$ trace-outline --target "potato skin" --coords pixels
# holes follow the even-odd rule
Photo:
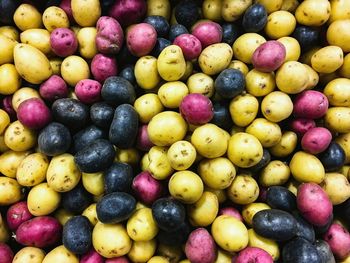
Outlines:
[[[0,205],[4,206],[6,205],[10,205],[17,202],[22,198],[21,187],[17,182],[15,179],[10,178],[2,176],[0,176],[0,190],[2,194],[0,197]]]
[[[52,250],[47,254],[42,262],[42,263],[59,262],[75,263],[79,263],[79,261],[78,257],[67,249],[62,245],[57,247]]]
[[[158,58],[157,62],[157,66],[159,74],[164,80],[169,81],[176,81],[180,79],[185,73],[186,68],[186,64],[184,56],[182,51],[180,47],[175,45],[171,45],[163,49]]]
[[[286,55],[286,50],[283,44],[277,41],[267,41],[258,47],[254,52],[252,58],[252,63],[256,69],[262,72],[270,72],[274,71],[282,65],[285,59]]]
[[[304,151],[314,154],[317,154],[322,152],[325,151],[331,142],[332,138],[332,134],[330,133],[328,129],[321,127],[316,127],[307,131],[303,136],[301,141],[301,145]]]
[[[289,164],[290,169],[293,176],[297,181],[302,182],[307,182],[320,183],[324,180],[325,174],[325,170],[320,160],[315,156],[305,152],[299,151],[294,154]]]
[[[88,0],[83,2],[78,0],[71,0],[71,7],[73,16],[75,21],[82,27],[95,26],[96,23],[101,14],[101,9],[100,2],[97,0]]]
[[[38,248],[32,247],[24,247],[15,254],[13,261],[13,263],[41,263],[43,260],[45,256],[45,252],[42,250]]]
[[[22,43],[26,43],[31,45],[35,47],[45,54],[46,55],[47,55],[51,52],[50,41],[50,33],[48,30],[42,29],[28,29],[20,34],[20,38]]]
[[[327,111],[324,118],[325,122],[325,126],[331,130],[331,131],[341,133],[346,133],[350,132],[350,119],[347,117],[350,113],[350,108],[346,107],[332,107],[327,110]]]
[[[198,59],[198,62],[200,67],[203,72],[204,73],[208,75],[214,75],[220,73],[220,72],[228,67],[231,61],[233,54],[233,52],[231,48],[228,44],[224,43],[216,43],[218,44],[213,44],[205,48],[200,55]]]
[[[46,29],[50,32],[57,28],[68,28],[70,23],[69,24],[69,19],[66,13],[62,8],[55,6],[51,6],[46,9],[45,10],[42,16],[43,23]]]
[[[96,29],[97,27],[96,44],[97,49],[100,53],[107,54],[117,54],[120,50],[123,44],[124,40],[124,34],[122,29],[118,21],[111,17],[101,16],[97,22]]]
[[[324,236],[324,240],[328,243],[334,255],[339,259],[343,259],[350,255],[350,235],[348,231],[344,227],[339,224],[335,223],[333,223],[325,234]]]
[[[273,259],[269,253],[268,253],[264,250],[260,248],[252,247],[248,247],[239,252],[239,253],[236,259],[236,262],[239,263],[247,263],[251,261],[249,260],[256,260],[257,257],[258,259],[258,261],[261,262],[268,263],[272,263],[273,261]]]
[[[192,231],[187,240],[185,247],[185,252],[186,256],[191,262],[196,263],[210,263],[215,261],[216,255],[216,248],[215,243],[212,237],[206,229],[202,228],[197,228],[196,230]]]
[[[33,186],[38,184],[44,181],[46,177],[46,173],[49,165],[49,161],[46,155],[45,155],[41,153],[33,153],[24,158],[17,169],[16,176],[18,183],[23,186]]]

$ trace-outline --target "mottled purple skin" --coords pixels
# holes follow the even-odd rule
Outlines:
[[[102,54],[99,54],[95,55],[91,63],[91,71],[94,78],[96,80],[102,83],[109,77],[114,76],[116,76],[118,72],[118,68],[116,59]]]
[[[280,67],[284,62],[286,55],[286,50],[283,44],[279,42],[274,40],[270,40],[260,45],[254,52],[252,58],[252,63],[255,69],[262,72],[270,72],[274,71]]]
[[[223,207],[222,209],[221,207],[218,213],[218,216],[223,215],[228,215],[233,217],[241,221],[242,222],[243,222],[243,218],[240,213],[236,208],[232,207]]]
[[[316,127],[307,131],[302,138],[301,143],[302,148],[303,150],[312,154],[318,154],[326,150],[331,142],[332,138],[332,134],[331,133],[328,129],[321,127]]]
[[[149,24],[145,23],[142,23],[131,26],[127,33],[126,40],[127,47],[131,54],[138,57],[144,56],[150,53],[154,47],[156,43],[157,39],[157,33],[153,26]]]
[[[144,171],[139,174],[133,179],[132,188],[135,194],[141,202],[146,203],[144,204],[150,205],[155,201],[162,196],[163,190],[163,186],[160,181],[157,180],[153,178],[151,174],[147,171]]]
[[[296,118],[291,121],[289,125],[293,132],[294,132],[300,137],[301,137],[309,130],[316,127],[316,125],[315,121],[311,119],[301,118]]]
[[[123,256],[121,257],[106,259],[105,263],[127,263],[131,262],[126,258],[128,257]]]
[[[101,100],[101,92],[102,86],[98,81],[89,79],[83,79],[85,80],[80,80],[76,85],[74,91],[78,99],[82,102],[86,104],[91,104],[97,102]]]
[[[327,97],[322,93],[318,91],[312,90],[306,90],[308,91],[304,91],[298,95],[297,96],[294,101],[294,106],[293,110],[294,116],[299,117],[313,119],[317,119],[323,117],[326,113],[328,109],[329,103]]]
[[[12,119],[16,117],[16,112],[13,107],[12,104],[12,95],[11,95],[4,97],[1,103],[1,108],[6,111],[11,118]]]
[[[45,100],[52,102],[58,99],[68,97],[69,91],[68,87],[65,81],[60,76],[56,75],[52,75],[52,76],[40,85],[39,92],[41,97]]]
[[[273,259],[271,255],[263,249],[255,247],[247,247],[238,253],[238,255],[234,262],[237,263],[273,263]]]
[[[59,6],[60,8],[64,10],[68,17],[70,21],[70,22],[74,22],[75,21],[73,15],[71,5],[71,0],[62,0]]]
[[[50,43],[52,51],[57,55],[61,57],[66,57],[74,54],[76,51],[78,47],[78,42],[76,37],[73,31],[67,28],[57,28],[52,31],[50,35]]]
[[[81,256],[79,263],[103,263],[105,262],[103,257],[99,254],[93,249],[92,249],[87,253]]]
[[[0,243],[0,263],[11,263],[13,259],[14,255],[13,251],[11,249],[8,245],[4,243]]]
[[[16,232],[16,241],[20,244],[24,246],[32,246],[40,248],[43,248],[51,246],[55,244],[61,240],[62,231],[62,227],[56,218],[48,216],[40,216],[29,220],[21,224],[18,228]]]
[[[202,228],[197,228],[196,230],[192,231],[187,240],[185,247],[185,252],[186,256],[190,261],[192,263],[211,263],[215,262],[216,256],[216,247],[215,242],[212,237],[206,229]]]
[[[201,43],[198,38],[191,34],[183,34],[177,37],[176,37],[173,43],[173,44],[178,45],[181,49],[186,60],[192,60],[198,58],[202,50],[202,46]]]
[[[117,20],[112,17],[102,16],[97,22],[96,29],[97,27],[96,44],[97,50],[101,53],[110,55],[117,54],[120,50],[123,44],[124,40],[124,35],[123,30],[121,26]]]
[[[308,222],[316,226],[322,226],[326,225],[332,215],[333,211],[333,207],[331,202],[326,192],[318,185],[314,183],[304,183],[299,186],[297,194],[297,206],[300,213]]]
[[[22,201],[15,204],[14,204],[8,209],[6,218],[8,227],[13,231],[15,231],[22,223],[27,221],[34,217],[33,216],[30,212],[29,212],[26,201]]]
[[[146,1],[144,0],[119,0],[114,2],[116,3],[110,8],[109,15],[119,21],[120,24],[124,27],[140,22],[144,17],[146,14],[147,8]]]
[[[339,259],[344,259],[348,256],[350,255],[350,235],[348,231],[344,227],[339,224],[335,223],[333,223],[325,234],[323,239],[327,242],[331,249],[334,255]]]
[[[137,137],[137,141],[136,146],[139,150],[145,151],[149,151],[154,145],[150,140],[149,138],[147,129],[148,125],[142,125],[139,129]]]
[[[179,107],[180,109],[180,113],[189,124],[198,125],[204,124],[209,122],[213,117],[214,115],[213,106],[211,100],[207,97],[201,94],[197,93],[192,93],[194,94],[189,94],[184,97]]]
[[[38,98],[30,98],[30,99],[23,101],[19,106],[17,112],[17,117],[20,122],[27,127],[31,129],[40,129],[44,127],[50,122],[52,118],[50,109],[47,107],[43,100],[42,100]]]
[[[200,40],[203,49],[208,46],[216,43],[220,43],[222,39],[222,27],[217,23],[210,21],[203,21],[205,22],[200,22],[194,25],[194,26],[191,33],[198,39]]]

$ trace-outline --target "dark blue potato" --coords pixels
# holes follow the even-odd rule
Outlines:
[[[169,231],[160,230],[157,236],[158,241],[163,244],[171,246],[179,246],[185,243],[191,231],[191,229],[188,223],[184,222],[178,229],[171,231],[167,232]]]
[[[106,194],[114,192],[126,192],[130,191],[132,182],[133,180],[133,171],[132,167],[128,164],[127,163],[115,162],[104,172],[104,186],[105,192]]]
[[[136,80],[134,72],[134,66],[132,65],[128,65],[130,66],[126,66],[119,74],[119,76],[129,81],[131,84],[136,85]]]
[[[249,169],[252,173],[256,173],[260,171],[262,169],[270,162],[271,158],[270,152],[266,149],[263,149],[263,155],[261,160],[255,165],[249,168]]]
[[[153,16],[149,16],[145,18],[144,22],[149,24],[153,26],[155,28],[158,37],[167,37],[170,27],[170,26],[167,20],[162,16],[159,16],[155,15]]]
[[[72,131],[77,131],[81,129],[85,126],[89,119],[89,109],[86,105],[79,101],[75,99],[69,98],[63,98],[57,100],[53,103],[51,108],[53,117],[54,120],[63,124],[68,127]]]
[[[180,228],[185,221],[186,214],[184,206],[178,201],[171,198],[161,198],[153,203],[152,208],[152,213],[153,217],[157,224],[159,228],[165,231],[174,231]]]
[[[104,102],[98,102],[93,104],[90,108],[90,118],[93,124],[99,127],[104,128],[109,128],[111,123],[113,119],[114,112],[114,108],[108,104]]]
[[[302,238],[297,237],[291,241],[286,244],[283,248],[282,254],[283,262],[286,263],[319,263],[321,262],[321,258],[318,253],[316,247],[313,245],[308,241]]]
[[[114,144],[117,147],[123,149],[131,148],[135,142],[138,130],[138,115],[133,106],[127,104],[123,104],[118,106],[115,111],[113,120],[110,127],[109,134],[109,138],[110,142]]]
[[[183,25],[188,29],[198,20],[200,16],[198,7],[195,2],[196,1],[190,0],[182,0],[175,8],[175,16],[176,20],[178,23]]]
[[[99,139],[87,145],[82,149],[77,152],[74,157],[75,162],[80,171],[86,173],[94,173],[103,171],[109,167],[113,163],[115,156],[115,150],[112,144],[107,140],[103,139]]]
[[[95,125],[91,125],[76,133],[73,137],[73,152],[77,152],[82,149],[96,140],[101,139],[106,139],[107,137],[107,132],[98,127],[94,126]]]
[[[297,227],[296,228],[297,223],[293,216],[287,212],[282,210],[274,209],[270,209],[266,210],[263,210],[256,213],[253,218],[253,228],[256,233],[264,237],[272,239],[278,241],[285,241],[290,239],[294,237],[296,233]]]
[[[189,33],[185,26],[184,26],[180,24],[175,24],[170,27],[168,39],[172,42],[174,41],[177,36],[184,34]]]
[[[255,4],[251,6],[245,11],[242,22],[243,27],[246,32],[250,32],[255,33],[261,31],[265,26],[267,22],[267,17],[268,15],[266,10],[264,6],[260,4]]]
[[[303,52],[305,52],[318,45],[319,43],[319,33],[318,29],[312,27],[304,26],[297,26],[292,35],[299,43]]]
[[[127,47],[127,45],[123,45],[121,49],[117,55],[118,66],[122,67],[126,65],[133,64],[135,64],[138,59],[139,58],[133,55],[132,55]]]
[[[64,224],[63,228],[62,241],[64,246],[69,250],[74,253],[79,255],[87,253],[91,247],[92,243],[92,234],[90,222],[87,217],[78,215],[80,216],[75,216],[71,218]]]
[[[297,227],[296,236],[299,237],[303,238],[307,240],[312,243],[315,241],[315,232],[312,225],[309,223],[304,219],[297,213],[294,214],[294,218],[295,218],[297,223]]]
[[[296,209],[296,196],[290,191],[285,187],[279,186],[273,186],[268,188],[266,197],[266,201],[267,203],[270,207],[290,212]]]
[[[13,16],[18,6],[19,6],[21,1],[17,0],[0,0],[0,23],[2,23],[5,25],[12,25],[14,24],[13,20]]]
[[[317,251],[320,258],[320,263],[334,263],[336,262],[333,254],[327,242],[323,240],[316,240],[315,244],[313,245],[315,246]]]
[[[113,224],[121,222],[129,218],[136,209],[136,202],[135,198],[131,195],[127,193],[121,192],[114,192],[103,196],[96,206],[96,211],[98,219],[103,223]]]
[[[109,10],[111,6],[115,3],[115,0],[100,0],[100,2],[103,16],[104,15],[108,15]]]
[[[162,38],[157,38],[157,41],[151,53],[152,56],[158,57],[162,51],[163,49],[172,44],[168,39]]]
[[[33,1],[33,5],[34,3],[35,7],[37,7],[40,12],[42,12],[47,8],[51,6],[59,6],[59,5],[61,1],[62,0],[35,0],[37,1]]]
[[[323,152],[319,155],[319,158],[327,172],[336,171],[341,168],[344,164],[346,159],[345,151],[343,149],[339,144],[335,142],[331,142],[328,148]]]
[[[231,46],[232,46],[235,40],[242,34],[241,30],[236,24],[230,23],[226,23],[222,24],[222,34],[223,34],[222,38],[222,42],[229,44]]]
[[[215,102],[214,104],[213,102],[214,115],[210,122],[226,130],[230,130],[232,128],[233,124],[233,123],[228,107],[228,103],[220,102]]]
[[[53,123],[48,124],[45,128],[40,131],[38,138],[38,147],[39,151],[49,156],[54,156],[62,154],[68,151],[70,147],[71,143],[71,136],[69,131],[63,124],[55,122],[51,122]]]
[[[333,215],[332,213],[327,223],[323,226],[314,226],[314,228],[316,235],[322,235],[326,233],[331,225],[333,221]]]
[[[77,186],[70,191],[66,192],[62,194],[62,204],[63,208],[69,212],[76,214],[81,214],[91,203],[91,196],[80,183]]]
[[[133,104],[135,100],[136,96],[134,87],[129,81],[122,77],[117,76],[113,76],[106,79],[102,87],[101,94],[101,95],[105,102],[106,102],[114,106],[116,106],[127,103],[128,104]]]
[[[224,69],[218,76],[215,81],[214,85],[217,92],[221,97],[227,99],[231,99],[243,92],[245,87],[245,78],[242,72],[236,69]]]

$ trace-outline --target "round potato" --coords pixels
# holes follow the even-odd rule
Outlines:
[[[311,64],[313,69],[320,73],[330,73],[334,72],[342,66],[343,62],[343,52],[341,48],[337,46],[328,46],[321,49],[314,53],[311,59]]]
[[[33,5],[27,4],[21,4],[16,10],[13,16],[13,20],[17,27],[22,31],[24,31],[28,29],[37,28],[41,28],[42,26],[42,18],[40,13]]]
[[[157,67],[159,74],[164,80],[169,81],[176,81],[180,79],[185,73],[186,68],[186,64],[184,56],[180,47],[176,45],[170,45],[163,49],[159,56],[158,57],[157,63]]]
[[[342,203],[350,198],[350,185],[348,179],[343,175],[339,173],[326,173],[325,180],[321,183],[322,187],[325,191],[330,199],[333,205],[338,205]]]
[[[229,107],[230,114],[233,121],[235,125],[242,127],[245,127],[249,125],[256,117],[258,113],[259,109],[259,103],[255,96],[253,96],[249,94],[243,94],[237,96],[231,100]]]
[[[280,11],[276,11],[270,14],[268,17],[267,23],[265,27],[265,32],[270,39],[277,39],[283,37],[285,37],[291,35],[294,30],[296,26],[296,19],[293,14],[287,11],[281,10]]]
[[[350,108],[346,107],[332,107],[328,109],[324,118],[326,127],[330,129],[332,131],[340,133],[346,133],[350,132],[350,120],[348,117],[350,114]]]
[[[152,215],[152,210],[149,208],[141,208],[136,211],[128,220],[126,226],[129,237],[135,241],[149,241],[153,239],[157,235],[158,231],[158,227]]]
[[[218,21],[217,22],[222,20],[221,12],[222,8],[222,1],[220,0],[204,0],[202,4],[202,13],[204,18],[207,19],[214,21]]]
[[[277,242],[273,240],[266,238],[263,237],[257,234],[253,229],[249,229],[248,232],[249,237],[249,241],[248,246],[253,247],[257,247],[262,249],[269,253],[273,259],[274,260],[278,260],[278,259],[280,255],[279,247]]]
[[[19,105],[24,101],[31,98],[40,98],[40,96],[39,92],[35,89],[27,87],[22,87],[13,94],[12,99],[12,105],[13,109],[17,112]]]
[[[128,254],[128,259],[129,257],[132,262],[147,262],[154,254],[156,250],[157,244],[156,240],[154,238],[153,240],[145,241],[134,241]]]
[[[216,43],[218,44],[214,44],[210,45],[203,50],[200,55],[198,59],[198,62],[201,69],[204,74],[210,75],[214,75],[219,73],[228,67],[231,61],[233,54],[233,52],[231,48],[228,44],[224,43]]]
[[[50,39],[50,34],[48,30],[42,29],[28,29],[20,34],[20,39],[22,43],[25,43],[35,47],[36,48],[46,55],[47,55],[51,52]]]
[[[42,183],[35,186],[29,191],[27,199],[28,208],[31,214],[35,216],[41,216],[48,215],[57,209],[59,205],[61,198],[60,194],[55,191],[46,183]]]
[[[243,1],[227,0],[223,0],[222,2],[221,15],[224,20],[228,22],[232,22],[239,19],[242,14],[244,14],[245,10],[254,2],[251,0]]]
[[[208,191],[204,191],[202,195],[198,201],[193,204],[188,206],[188,215],[191,225],[196,226],[205,227],[210,225],[215,219],[217,215],[219,207],[219,202],[217,197],[215,194]]]
[[[27,156],[31,153],[29,151],[25,151],[21,152],[9,150],[0,155],[0,173],[8,177],[15,178],[16,178],[16,173],[19,166],[26,156]]]
[[[227,189],[227,194],[230,200],[236,204],[244,205],[252,203],[258,198],[259,194],[259,187],[257,183],[254,179],[254,178],[248,175],[241,174],[236,176],[232,183]]]
[[[50,58],[49,62],[53,71],[53,74],[56,75],[61,75],[61,65],[63,60],[62,59],[57,57],[52,57],[54,58]]]
[[[192,144],[190,142],[186,141],[178,141],[171,145],[169,149],[168,150],[167,155],[168,159],[170,162],[171,167],[176,170],[185,170],[191,167],[191,165],[195,162],[196,158],[196,150]]]
[[[82,215],[87,217],[90,222],[92,226],[94,226],[96,225],[98,221],[96,209],[96,203],[94,203],[90,205],[83,211]]]
[[[78,31],[77,37],[79,48],[79,52],[82,57],[86,59],[91,59],[98,53],[95,40],[96,38],[97,33],[97,29],[94,27],[85,27]]]
[[[300,4],[298,0],[283,0],[282,7],[281,5],[281,10],[290,11],[288,12],[294,13],[299,4]]]
[[[142,89],[150,90],[151,89],[156,88],[161,79],[159,74],[158,71],[157,60],[155,57],[151,56],[144,56],[140,58],[136,61],[134,72],[137,83]]]
[[[62,61],[61,68],[61,73],[62,77],[69,85],[74,87],[79,81],[84,79],[88,79],[90,75],[90,70],[88,65],[86,61],[82,58],[78,56],[73,55],[67,57]]]
[[[329,82],[324,89],[323,92],[326,96],[331,106],[335,106],[350,107],[350,80],[346,78],[338,78]]]
[[[255,214],[260,211],[268,209],[271,209],[267,204],[263,203],[251,203],[249,204],[244,206],[242,210],[242,216],[245,222],[250,226],[252,226],[252,221]]]
[[[189,77],[187,81],[187,86],[190,94],[191,93],[199,93],[203,95],[208,97],[212,97],[214,93],[214,82],[213,78],[206,74],[200,72],[194,74]]]
[[[283,44],[286,50],[285,62],[290,61],[298,61],[301,54],[301,48],[299,43],[295,38],[287,36],[288,37],[282,37],[276,40]]]
[[[248,74],[249,70],[248,66],[246,64],[239,60],[232,60],[229,66],[227,67],[229,68],[236,69],[240,71],[246,76]]]
[[[20,185],[29,187],[30,186],[34,186],[42,182],[46,179],[46,174],[49,164],[49,162],[48,157],[41,153],[34,153],[25,157],[20,164],[17,169],[16,176],[17,181]]]
[[[69,212],[62,208],[63,209],[59,209],[55,211],[54,216],[60,223],[62,225],[64,225],[70,218],[74,216],[74,214],[70,212]]]
[[[1,109],[0,110],[0,134],[3,134],[4,131],[10,123],[10,118],[6,111],[5,111]]]
[[[304,66],[307,70],[309,79],[308,84],[305,90],[312,89],[317,86],[317,85],[319,81],[319,75],[312,67],[307,64],[303,64]]]
[[[177,108],[179,107],[182,100],[185,96],[189,94],[189,90],[187,86],[183,82],[179,81],[171,81],[173,82],[168,82],[164,84],[159,88],[158,92],[158,96],[161,102],[164,106],[165,107],[172,109]]]
[[[213,189],[208,187],[205,184],[204,191],[209,192],[213,194],[217,197],[219,204],[224,203],[227,199],[226,191],[224,190]]]
[[[1,191],[0,200],[0,205],[3,206],[10,205],[15,203],[19,201],[22,197],[21,187],[17,182],[16,180],[11,178],[7,177],[0,176],[0,193]]]
[[[6,130],[4,136],[5,143],[11,150],[16,151],[26,151],[33,147],[36,143],[37,139],[37,135],[34,131],[29,129],[23,125],[18,121],[14,121],[16,122],[11,123]]]
[[[13,263],[42,263],[43,260],[45,256],[45,252],[41,249],[34,247],[24,247],[15,254],[13,261]]]
[[[345,55],[343,64],[338,71],[339,75],[344,78],[350,78],[350,54],[346,54],[348,55]]]
[[[264,6],[268,14],[269,14],[276,11],[280,10],[284,1],[282,0],[255,0],[255,3],[258,3]]]
[[[303,25],[310,26],[320,26],[326,23],[330,17],[331,11],[331,5],[329,1],[327,0],[305,0],[298,6],[295,12],[295,16],[298,23]]]
[[[279,122],[283,120],[288,118],[292,113],[293,109],[293,105],[292,101],[288,95],[282,92],[278,91],[275,91],[265,96],[261,104],[261,110],[265,118],[273,122]]]
[[[350,133],[344,133],[346,134],[342,134],[337,137],[336,137],[335,141],[344,149],[346,156],[346,164],[349,163],[350,163]]]
[[[139,153],[136,148],[130,148],[128,149],[117,149],[116,152],[115,160],[113,161],[117,161],[127,163],[133,165],[139,164],[138,163],[140,158]]]
[[[294,94],[299,93],[305,89],[306,89],[307,85],[309,81],[308,72],[304,65],[302,63],[295,61],[288,61],[281,66],[278,70],[276,74],[276,83],[278,88],[282,91],[289,94]]]
[[[96,196],[99,196],[103,194],[104,192],[104,178],[103,173],[99,172],[101,173],[82,173],[82,182],[85,189],[90,193]]]
[[[331,23],[337,20],[339,20],[350,19],[350,2],[345,0],[331,0],[330,3],[331,7],[330,12],[330,16],[328,22]]]
[[[257,118],[246,128],[246,132],[254,136],[259,140],[263,147],[270,147],[274,146],[280,142],[282,135],[281,129],[279,125],[263,118]]]
[[[277,144],[269,149],[270,153],[275,156],[280,158],[285,157],[292,153],[296,147],[297,145],[297,138],[298,140],[296,133],[295,133],[291,131],[286,131],[282,133],[281,139]]]
[[[246,76],[246,88],[247,92],[255,97],[258,97],[265,96],[270,93],[275,89],[275,77],[274,73],[266,73],[258,71],[255,69],[251,69]]]
[[[21,78],[14,65],[12,64],[4,64],[0,66],[0,94],[3,95],[9,95],[14,93],[20,88],[21,82]]]
[[[153,16],[155,15],[162,16],[168,20],[170,19],[171,12],[171,8],[170,1],[168,0],[147,0],[147,16]]]
[[[7,37],[16,41],[19,41],[19,33],[17,29],[13,26],[1,26],[0,29],[0,35],[6,36]]]
[[[151,173],[154,178],[158,180],[162,180],[167,178],[172,174],[173,170],[170,163],[169,159],[167,157],[167,153],[168,149],[167,147],[157,146],[153,146],[150,150],[148,154],[148,158],[149,162],[147,169]]]
[[[13,61],[13,51],[15,46],[17,42],[13,39],[6,35],[2,34],[0,34],[0,65],[7,63],[12,63]]]
[[[262,186],[267,187],[277,185],[282,185],[286,183],[289,179],[290,175],[290,169],[288,165],[279,160],[273,160],[265,166],[261,172],[259,179],[259,182]]]
[[[59,7],[55,6],[49,6],[44,12],[42,18],[43,16],[43,23],[46,29],[50,32],[51,32],[57,28],[69,28],[70,23],[67,15],[64,10]]]
[[[64,245],[62,245],[55,248],[48,253],[43,260],[42,263],[60,262],[71,263],[79,263],[79,260],[77,256],[64,247]]]
[[[245,33],[236,39],[232,46],[234,57],[237,59],[245,63],[250,64],[253,54],[258,47],[262,44],[266,42],[266,39],[262,36],[256,33]]]
[[[94,26],[101,15],[101,10],[100,1],[98,0],[87,0],[83,1],[77,0],[71,0],[71,4],[72,14],[74,18],[74,19],[81,27],[85,27]]]
[[[155,94],[150,93],[141,96],[135,100],[134,105],[134,107],[139,116],[139,120],[144,123],[148,123],[154,116],[163,111],[164,108],[162,103],[158,96]]]
[[[350,19],[345,19],[343,20],[337,20],[330,24],[327,31],[327,40],[330,46],[331,45],[337,46],[339,47],[346,53],[350,52],[350,29],[349,31],[350,25]]]

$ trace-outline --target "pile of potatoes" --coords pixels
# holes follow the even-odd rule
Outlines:
[[[44,0],[36,1],[0,0],[0,263],[104,263],[146,262],[151,263],[274,263],[350,263],[350,0],[344,0],[102,0]]]

